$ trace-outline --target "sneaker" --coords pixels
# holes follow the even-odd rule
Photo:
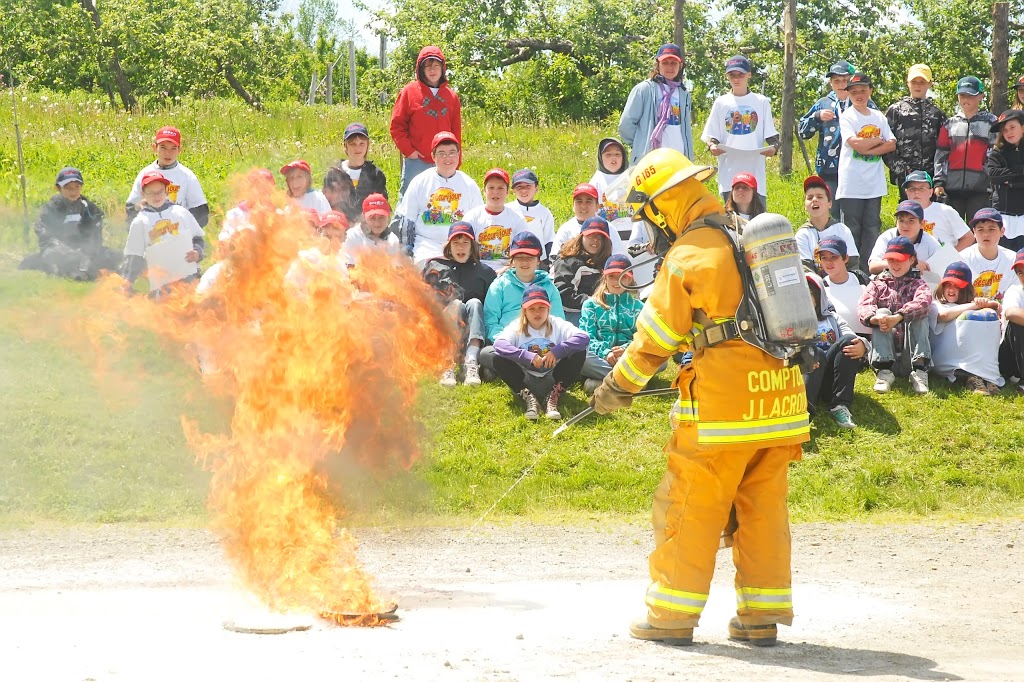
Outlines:
[[[689,646],[693,644],[693,628],[682,628],[668,629],[651,626],[645,618],[631,623],[629,630],[632,637],[640,640],[660,642],[671,646]]]
[[[481,381],[478,362],[474,360],[466,360],[464,367],[465,374],[464,385],[471,386],[479,386]]]
[[[892,386],[895,380],[895,376],[891,370],[885,369],[877,371],[877,377],[874,386],[874,391],[880,393],[887,393]]]
[[[921,369],[913,369],[910,374],[910,383],[915,393],[922,394],[928,393],[929,389],[928,382],[928,374],[927,370]]]
[[[450,368],[444,372],[439,382],[441,386],[448,387],[455,387],[457,384],[456,373],[454,368]]]
[[[558,404],[561,396],[565,390],[561,383],[556,383],[552,388],[549,394],[546,405],[546,417],[553,420],[560,420],[562,416],[558,409]]]
[[[765,647],[775,646],[777,643],[777,627],[775,624],[763,625],[743,625],[736,616],[730,620],[728,627],[729,633],[729,639],[748,643],[754,646]]]
[[[849,409],[846,405],[838,405],[830,409],[830,412],[839,427],[847,429],[852,429],[856,427]]]
[[[985,380],[973,375],[967,377],[965,382],[968,389],[972,391],[974,394],[983,395],[989,395]]]
[[[586,395],[593,395],[597,388],[603,383],[601,380],[593,379],[586,379],[584,383],[584,391]]]
[[[535,421],[539,418],[539,403],[535,396],[528,389],[524,388],[518,395],[524,400],[525,406],[525,416],[528,420]]]

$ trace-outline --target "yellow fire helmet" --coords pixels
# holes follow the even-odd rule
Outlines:
[[[703,183],[717,173],[714,167],[696,165],[680,152],[669,148],[661,148],[649,152],[607,189],[606,196],[611,203],[628,203],[634,221],[644,221],[658,252],[665,250],[675,239],[672,229],[667,225],[662,211],[655,206],[653,201],[668,190],[690,179]],[[657,249],[659,232],[667,242],[662,249]],[[693,197],[694,201],[707,192],[699,191]]]

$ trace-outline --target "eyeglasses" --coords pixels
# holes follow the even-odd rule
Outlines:
[[[438,151],[433,154],[434,158],[445,159],[454,158],[458,156],[460,152],[459,151],[441,152]]]
[[[158,197],[166,194],[167,193],[165,188],[161,186],[161,188],[157,190],[153,191],[143,191],[142,194],[145,197],[149,198]]]

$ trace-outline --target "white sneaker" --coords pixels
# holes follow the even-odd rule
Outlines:
[[[876,381],[874,385],[874,391],[880,393],[887,393],[892,386],[895,380],[895,376],[891,370],[884,369],[878,371]]]
[[[464,385],[469,386],[479,386],[481,383],[481,379],[479,373],[479,366],[477,361],[473,360],[466,360],[464,367],[465,374]]]
[[[915,369],[910,374],[910,383],[915,393],[924,394],[929,392],[928,378],[928,374],[927,370],[921,369]]]
[[[457,384],[456,373],[454,368],[450,368],[444,372],[439,382],[441,386],[448,387],[455,387]]]

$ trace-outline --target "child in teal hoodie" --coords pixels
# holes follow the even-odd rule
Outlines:
[[[592,393],[610,371],[625,351],[636,330],[636,321],[643,307],[643,303],[637,299],[634,293],[625,289],[622,284],[633,285],[632,272],[621,275],[631,264],[630,258],[621,254],[613,254],[607,260],[602,271],[602,280],[591,297],[582,306],[580,328],[590,336],[587,356],[581,374],[586,380],[584,386],[586,392]]]
[[[484,304],[484,317],[488,343],[492,344],[495,337],[520,315],[523,293],[530,284],[538,285],[547,291],[551,302],[550,315],[566,319],[558,290],[546,272],[539,269],[540,257],[543,252],[543,247],[538,238],[528,231],[514,235],[509,250],[511,267],[493,281],[488,288]],[[480,366],[493,371],[493,345],[487,345],[480,353]]]

